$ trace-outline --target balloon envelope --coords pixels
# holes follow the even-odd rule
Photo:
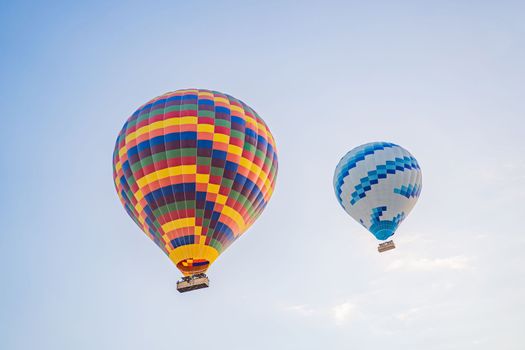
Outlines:
[[[347,213],[371,232],[379,240],[385,240],[394,234],[399,225],[413,208],[420,194],[422,185],[422,177],[421,170],[416,159],[405,149],[392,143],[384,142],[373,142],[355,148],[346,154],[340,161],[335,170],[333,182],[336,196],[339,202]]]
[[[253,109],[234,97],[215,91],[196,89],[189,89],[166,93],[148,102],[140,108],[127,120],[117,138],[113,159],[114,181],[120,199],[127,212],[138,225],[176,265],[185,276],[205,272],[218,256],[240,236],[259,216],[270,199],[274,188],[278,164],[274,138],[264,122]]]

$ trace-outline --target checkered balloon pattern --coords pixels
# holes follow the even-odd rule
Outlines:
[[[374,142],[357,147],[346,154],[340,161],[335,170],[333,182],[336,196],[339,202],[348,214],[371,232],[379,240],[385,240],[394,234],[399,225],[413,208],[420,194],[422,186],[422,177],[421,170],[417,161],[408,151],[397,145],[386,142]]]
[[[196,89],[187,89],[167,93],[148,102],[137,110],[126,122],[118,136],[113,157],[114,182],[120,199],[126,211],[136,223],[170,258],[184,275],[188,276],[206,271],[219,255],[239,237],[259,216],[267,204],[274,189],[278,164],[274,138],[265,123],[252,108],[234,97],[215,91]]]

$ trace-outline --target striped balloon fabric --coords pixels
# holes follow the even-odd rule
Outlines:
[[[278,164],[274,138],[265,123],[254,110],[241,101],[229,95],[214,91],[198,89],[188,89],[167,93],[148,102],[140,108],[127,120],[117,138],[113,159],[114,181],[119,197],[127,212],[136,223],[170,258],[185,276],[205,272],[218,256],[242,234],[259,216],[267,204],[274,189]]]
[[[346,154],[340,161],[335,170],[333,182],[336,196],[339,202],[347,213],[365,227],[379,240],[385,240],[394,234],[398,226],[402,222],[412,209],[419,197],[422,185],[422,177],[421,170],[417,161],[407,150],[395,144],[386,142],[374,142],[357,147]]]

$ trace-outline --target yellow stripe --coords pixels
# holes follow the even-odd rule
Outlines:
[[[187,218],[177,219],[166,223],[166,224],[162,225],[162,228],[164,232],[168,232],[172,231],[176,229],[187,227],[191,227],[195,226],[195,218],[193,217],[189,217],[191,218]]]
[[[210,183],[207,187],[207,192],[215,194],[219,193],[220,185]]]
[[[222,209],[221,213],[227,216],[233,220],[237,225],[239,228],[239,232],[235,232],[233,233],[237,235],[244,230],[245,226],[245,222],[243,218],[237,211],[230,207],[226,205]]]
[[[240,156],[242,153],[242,148],[238,146],[231,144],[229,144],[228,147],[228,153],[234,154]]]
[[[262,173],[262,170],[258,165],[244,157],[242,157],[239,163],[240,165],[254,173],[256,175]]]
[[[271,178],[267,177],[264,184],[265,188],[266,191],[270,191],[271,189],[271,184],[270,179]]]
[[[134,196],[137,201],[141,201],[144,197],[144,196],[143,192],[139,189],[138,191],[134,193]]]
[[[245,115],[245,120],[246,118],[247,123],[250,123],[254,125],[252,126],[257,126],[257,121],[251,117],[247,115]]]
[[[216,260],[220,253],[214,248],[210,246],[198,244],[191,244],[178,247],[171,251],[169,255],[170,259],[176,264],[184,260],[192,258],[195,259],[203,259],[209,261],[210,265]]]
[[[276,148],[276,144],[272,134],[269,132],[268,131],[269,142],[272,146],[273,147],[273,151],[276,153],[277,152]]]
[[[249,170],[251,169],[251,165],[253,164],[251,161],[244,157],[241,157],[240,162],[239,160],[239,165],[240,165]]]
[[[125,140],[126,144],[130,142],[130,141],[135,139],[137,137],[136,132],[137,131],[130,133],[127,135],[126,136]]]
[[[268,133],[267,129],[265,125],[257,121],[257,124],[260,131],[259,134],[260,134],[266,138],[266,134]]]
[[[199,183],[204,184],[209,182],[210,175],[208,174],[196,174],[196,182]]]
[[[225,98],[221,97],[215,97],[214,100],[215,102],[219,102],[227,104],[229,104],[229,100]]]
[[[123,147],[119,149],[119,157],[121,157],[125,154],[127,153],[127,148],[125,144]]]
[[[196,173],[196,165],[183,165],[167,168],[162,169],[149,174],[137,180],[137,184],[140,189],[149,184],[157,180],[166,178],[170,176],[181,175],[188,175]]]
[[[219,134],[221,133],[217,133],[213,135],[213,141],[219,142],[227,144],[229,143],[229,135]]]
[[[126,136],[126,144],[134,140],[138,137],[142,135],[156,130],[172,126],[182,125],[186,125],[191,124],[189,125],[197,124],[197,116],[186,116],[184,117],[177,117],[171,118],[164,120],[158,121],[144,126],[131,133]]]
[[[230,105],[230,110],[239,112],[243,114],[244,114],[244,109],[238,106],[234,105]]]
[[[139,203],[138,202],[135,206],[135,211],[136,209],[137,213],[141,213],[143,209],[142,205]]]
[[[210,97],[214,97],[213,93],[211,92],[203,91],[199,91],[199,97],[202,96]]]
[[[221,204],[225,204],[228,198],[229,197],[219,194],[217,196],[216,203]]]
[[[268,174],[261,169],[258,165],[252,162],[244,157],[242,157],[239,163],[242,166],[257,176],[257,180],[259,180],[263,181],[264,188],[260,189],[263,191],[267,191],[270,185],[269,179],[268,178]]]
[[[214,125],[210,124],[198,124],[197,126],[197,130],[198,132],[202,132],[213,133],[214,131]]]

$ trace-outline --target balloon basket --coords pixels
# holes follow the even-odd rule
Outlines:
[[[195,275],[184,277],[181,280],[177,282],[177,290],[181,293],[200,289],[209,287],[209,280],[205,273],[201,273]]]
[[[378,244],[378,252],[381,253],[390,250],[395,249],[396,247],[393,241],[394,240],[391,240],[386,242]]]

